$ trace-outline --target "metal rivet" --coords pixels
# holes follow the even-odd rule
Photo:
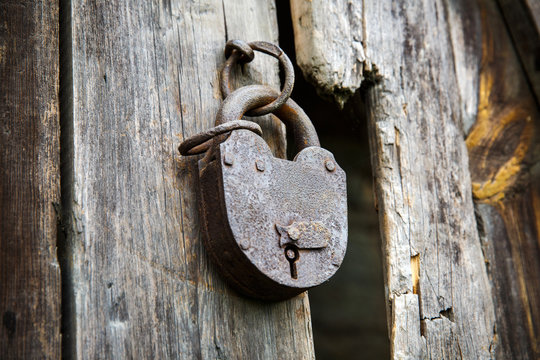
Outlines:
[[[230,153],[225,153],[223,158],[224,164],[229,165],[227,166],[232,166],[234,162],[234,158],[232,154]]]
[[[257,170],[261,171],[261,172],[265,171],[265,163],[264,161],[259,159],[259,160],[256,161],[256,166]]]
[[[335,166],[334,162],[330,160],[326,160],[325,165],[326,169],[331,172],[335,170]]]
[[[240,247],[244,250],[250,249],[249,248],[249,242],[246,240],[242,240],[240,243]]]
[[[298,229],[296,228],[291,228],[288,232],[289,238],[294,241],[297,241],[299,239],[300,235],[300,233]]]

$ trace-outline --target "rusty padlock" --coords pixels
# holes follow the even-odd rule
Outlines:
[[[347,213],[345,173],[337,164],[331,152],[320,147],[318,137],[312,123],[302,109],[289,98],[294,84],[293,66],[286,54],[276,45],[260,41],[247,43],[240,40],[230,40],[225,47],[225,54],[228,58],[222,70],[221,89],[225,98],[217,115],[215,127],[184,140],[179,149],[182,155],[206,154],[199,162],[201,212],[205,248],[221,274],[232,286],[245,295],[266,300],[281,300],[289,298],[326,281],[337,271],[345,255],[347,240]],[[246,86],[232,92],[230,70],[236,62],[249,62],[254,58],[253,49],[278,58],[285,72],[283,89],[280,94],[267,86],[256,85]],[[257,116],[271,112],[277,116],[293,134],[298,152],[293,161],[274,157],[265,141],[260,136],[262,131],[259,125],[250,121],[241,120],[243,115]]]
[[[341,264],[346,251],[347,235],[346,173],[338,166],[332,153],[320,147],[317,135],[311,121],[298,105],[290,99],[273,113],[294,133],[296,145],[299,151],[293,161],[274,157],[269,147],[255,128],[232,130],[226,139],[216,137],[206,156],[199,161],[199,173],[205,248],[225,279],[239,291],[248,296],[268,300],[280,300],[289,298],[326,281],[334,274]],[[237,123],[248,110],[267,104],[278,97],[278,93],[266,86],[253,85],[243,87],[233,92],[223,102],[216,119],[217,128]]]

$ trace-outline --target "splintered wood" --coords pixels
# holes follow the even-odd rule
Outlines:
[[[538,189],[538,137],[538,107],[502,22],[502,16],[493,0],[398,3],[394,1],[324,2],[293,0],[291,4],[299,63],[306,76],[324,93],[340,103],[347,99],[365,110],[369,130],[384,256],[388,319],[393,358],[475,358],[537,358],[539,349],[540,271]],[[525,68],[529,73],[531,56],[527,55]],[[529,76],[534,89],[538,85],[534,76]],[[527,42],[522,39],[518,45],[520,52]],[[363,50],[352,54],[360,42]],[[538,32],[531,32],[531,39],[538,39]],[[526,1],[519,1],[519,7],[527,8]],[[508,1],[500,0],[505,9]]]

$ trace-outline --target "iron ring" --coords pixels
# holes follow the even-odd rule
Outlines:
[[[237,61],[237,62],[242,63],[247,63],[253,60],[255,55],[253,50],[247,42],[240,40],[230,40],[226,43],[225,50],[225,57],[228,58],[230,57],[233,51],[240,52],[241,55]]]
[[[221,90],[225,99],[233,90],[230,80],[231,70],[234,64],[243,61],[242,56],[249,56],[245,54],[245,43],[253,50],[261,52],[274,57],[278,59],[283,68],[285,76],[283,87],[279,96],[273,101],[268,104],[258,108],[250,110],[246,115],[251,116],[259,116],[268,114],[278,109],[287,101],[291,94],[294,84],[294,69],[290,60],[283,50],[276,45],[268,42],[258,41],[246,43],[240,40],[232,40],[227,43],[226,50],[226,55],[230,54],[226,61],[221,73]]]

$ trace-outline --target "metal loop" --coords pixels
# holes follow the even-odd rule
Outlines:
[[[259,135],[262,135],[262,130],[260,126],[254,122],[243,120],[237,120],[221,124],[198,134],[192,136],[184,140],[180,145],[178,149],[181,155],[196,155],[207,151],[211,145],[210,142],[215,136],[232,131],[233,130],[244,129],[249,130]]]
[[[251,49],[273,56],[279,60],[283,67],[285,78],[282,91],[278,97],[273,101],[259,108],[253,109],[245,114],[249,116],[259,116],[268,114],[280,108],[287,100],[290,96],[294,85],[294,71],[293,66],[290,60],[283,50],[274,44],[262,41],[246,43]],[[225,99],[233,90],[230,79],[230,73],[233,65],[241,60],[244,55],[245,42],[238,40],[233,40],[229,46],[231,52],[223,68],[221,75],[221,90]],[[239,50],[236,46],[240,47],[244,50]],[[226,45],[226,56],[228,51]]]
[[[269,103],[278,97],[280,93],[268,86],[262,85],[247,85],[236,90],[224,100],[216,116],[216,125],[225,124],[232,121],[238,121],[250,109]],[[286,126],[288,131],[292,130],[298,152],[307,147],[320,145],[316,131],[308,116],[305,113],[292,99],[288,99],[285,104],[273,112]]]
[[[253,60],[255,55],[253,50],[248,43],[242,40],[230,40],[226,43],[225,50],[225,58],[229,58],[234,50],[238,51],[242,55],[238,58],[237,62],[242,63],[247,63]]]

